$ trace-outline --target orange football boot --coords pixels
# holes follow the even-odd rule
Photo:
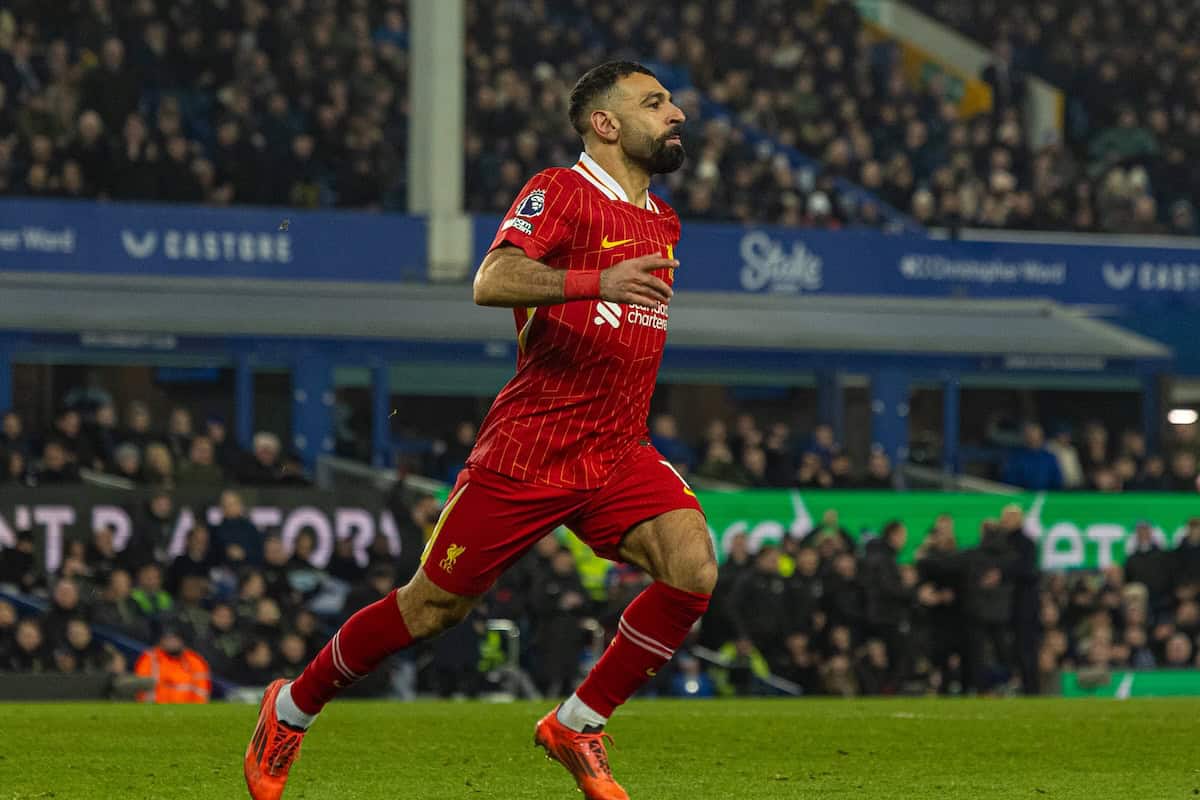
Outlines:
[[[587,800],[629,800],[629,795],[613,778],[609,764],[604,739],[611,741],[611,737],[603,733],[588,734],[575,732],[564,725],[557,719],[557,708],[545,716],[536,726],[534,743],[544,749],[548,758],[559,762],[570,772]]]
[[[287,782],[289,770],[299,754],[304,732],[281,723],[276,716],[276,698],[287,680],[277,679],[269,685],[264,694],[255,731],[244,758],[244,771],[246,783],[253,800],[280,800]]]

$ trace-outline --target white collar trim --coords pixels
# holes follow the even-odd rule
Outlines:
[[[630,203],[628,196],[621,186],[597,161],[585,151],[580,154],[579,161],[571,168],[580,174],[610,199]],[[658,209],[647,191],[646,205],[647,209],[657,213]]]

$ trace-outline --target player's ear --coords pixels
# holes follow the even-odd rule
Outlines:
[[[593,130],[602,141],[609,142],[615,142],[619,138],[620,124],[615,115],[605,109],[596,109],[591,112],[590,118]]]

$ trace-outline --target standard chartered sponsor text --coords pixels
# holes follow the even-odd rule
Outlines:
[[[1067,279],[1067,265],[1063,262],[1046,262],[1034,260],[1010,261],[999,259],[982,260],[953,258],[932,254],[909,254],[900,258],[899,269],[903,277],[908,280],[945,281],[986,285],[1009,284],[1064,285]]]

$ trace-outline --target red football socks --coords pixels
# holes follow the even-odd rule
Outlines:
[[[372,671],[387,657],[411,645],[413,640],[397,605],[395,589],[384,598],[360,610],[349,619],[291,685],[291,696],[297,708],[309,715],[315,715],[341,690],[360,680]]]
[[[710,595],[687,592],[656,581],[635,598],[622,615],[617,635],[575,694],[589,708],[606,718],[655,675],[671,658],[698,619],[703,615],[709,604]]]

